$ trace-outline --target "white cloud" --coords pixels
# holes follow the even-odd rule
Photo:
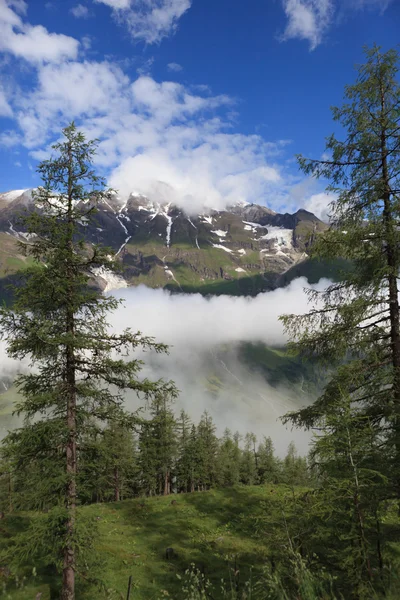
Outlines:
[[[11,130],[7,130],[0,133],[0,146],[7,147],[5,148],[10,148],[18,145],[23,143],[23,137],[15,131]]]
[[[285,344],[286,338],[277,317],[283,313],[305,313],[308,308],[307,296],[302,289],[308,284],[305,279],[297,279],[286,288],[262,294],[254,298],[220,296],[207,299],[198,294],[188,295],[172,295],[162,290],[149,289],[142,286],[117,291],[112,294],[125,301],[109,318],[112,331],[119,332],[128,327],[170,345],[170,355],[162,355],[146,352],[143,357],[145,365],[141,375],[154,380],[161,377],[174,380],[181,392],[175,407],[177,412],[183,407],[193,420],[198,420],[202,412],[207,409],[212,416],[221,434],[226,427],[245,433],[250,430],[260,436],[269,435],[273,438],[278,454],[283,455],[289,442],[294,439],[302,451],[307,452],[309,434],[285,428],[279,420],[280,415],[313,401],[310,394],[283,387],[273,387],[259,374],[240,361],[237,352],[237,342],[262,342],[271,346]],[[20,362],[7,358],[5,344],[0,341],[0,374],[12,375],[29,367],[28,361]],[[218,373],[222,385],[217,397],[211,396],[207,389],[207,378]],[[128,392],[126,402],[128,408],[133,409],[143,405],[143,401]],[[314,289],[322,290],[326,287],[327,281],[322,281]],[[221,357],[218,349],[222,343],[225,349]]]
[[[173,62],[167,65],[168,70],[172,72],[179,72],[183,70],[183,68],[180,64]]]
[[[84,50],[90,50],[90,49],[92,45],[92,40],[91,36],[87,35],[82,37],[81,42],[82,45]]]
[[[284,32],[281,38],[284,42],[290,39],[297,39],[309,41],[310,46],[310,50],[314,50],[323,40],[325,35],[334,22],[335,12],[343,13],[342,14],[366,9],[377,10],[382,14],[393,0],[282,0],[282,4],[287,18],[287,24]]]
[[[128,325],[134,328],[130,315],[140,315],[140,320],[136,327],[150,336],[154,336],[161,341],[178,348],[183,347],[207,347],[244,341],[255,342],[263,342],[273,346],[282,346],[288,341],[283,329],[283,325],[278,319],[281,314],[292,313],[295,305],[297,314],[303,314],[309,310],[308,296],[303,290],[310,287],[304,277],[293,281],[289,286],[260,294],[255,297],[214,296],[205,298],[199,294],[186,295],[182,294],[176,295],[160,290],[150,290],[144,286],[114,291],[112,294],[120,298],[126,298],[125,307],[118,311],[112,319],[113,329],[120,329]],[[319,284],[310,286],[321,291],[327,286],[327,280],[322,280]]]
[[[0,51],[10,53],[17,57],[23,58],[29,62],[33,63],[50,62],[56,62],[70,58],[76,58],[78,50],[79,42],[73,38],[62,34],[49,33],[46,28],[40,25],[33,26],[23,21],[19,13],[25,14],[27,7],[26,3],[21,1],[0,0]]]
[[[354,9],[377,9],[383,12],[386,10],[393,0],[351,0],[350,6]]]
[[[309,211],[313,213],[324,222],[330,222],[330,211],[329,204],[336,199],[333,194],[329,194],[325,192],[314,194],[304,203],[304,208]]]
[[[274,204],[275,208],[281,203],[285,188],[280,169],[274,162],[282,144],[269,143],[259,136],[232,133],[226,114],[233,107],[230,97],[196,94],[177,82],[157,82],[149,76],[141,76],[132,82],[116,64],[106,62],[100,63],[87,61],[82,63],[71,62],[58,65],[45,65],[38,72],[38,88],[29,95],[17,99],[16,118],[24,136],[24,143],[35,159],[42,160],[46,155],[46,145],[59,135],[60,128],[73,119],[86,131],[88,137],[101,139],[97,160],[99,166],[111,170],[110,183],[125,196],[135,190],[159,200],[172,201],[194,212],[206,206],[219,207],[240,200]]]
[[[153,379],[161,377],[174,380],[181,392],[176,409],[184,408],[193,419],[198,419],[205,409],[209,410],[221,433],[227,426],[242,433],[253,430],[258,436],[271,435],[280,454],[284,453],[288,443],[294,436],[305,452],[310,436],[287,429],[278,421],[281,415],[313,400],[308,394],[295,393],[285,388],[272,388],[264,379],[241,362],[237,354],[237,344],[241,342],[262,342],[271,346],[284,344],[287,340],[278,317],[285,313],[303,314],[309,309],[308,299],[303,287],[309,287],[305,279],[297,279],[286,288],[260,294],[255,298],[220,296],[207,299],[199,295],[172,295],[162,290],[151,290],[143,286],[116,291],[112,294],[126,301],[110,318],[113,330],[119,331],[128,326],[170,345],[170,356],[156,356],[146,353],[143,358],[146,364],[143,375]],[[223,385],[217,397],[211,397],[204,388],[208,378],[217,372]],[[138,406],[138,401],[129,396],[128,404],[131,408]],[[324,290],[328,281],[321,282],[313,289]],[[221,356],[218,349],[222,345],[229,349]]]
[[[13,116],[13,112],[11,107],[8,102],[4,91],[3,91],[1,87],[0,88],[0,116],[3,117],[11,117]]]
[[[176,30],[179,20],[191,6],[191,0],[93,0],[96,2],[106,4],[111,8],[116,19],[127,27],[134,41],[143,41],[149,44],[155,43],[159,43],[163,38],[173,34]]]
[[[113,9],[118,10],[129,9],[131,4],[131,0],[94,0],[97,2],[102,3],[112,8]]]
[[[77,18],[88,18],[89,16],[89,10],[86,5],[78,4],[77,5],[71,8],[70,11],[73,16]]]
[[[283,7],[288,21],[283,36],[283,40],[296,39],[303,39],[309,42],[311,50],[315,49],[321,42],[324,35],[331,22],[334,7],[332,0],[283,0]]]

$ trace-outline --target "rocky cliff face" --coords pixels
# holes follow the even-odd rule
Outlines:
[[[89,243],[98,243],[111,247],[117,254],[123,268],[120,278],[103,271],[93,274],[100,288],[106,290],[122,286],[144,284],[153,287],[163,287],[178,291],[209,293],[253,293],[278,286],[281,276],[306,259],[310,247],[316,235],[328,227],[311,213],[301,209],[294,214],[278,214],[265,207],[252,204],[234,206],[223,211],[207,211],[207,214],[189,215],[176,206],[153,202],[142,196],[132,195],[125,202],[116,195],[101,204],[92,224],[81,221],[81,232]],[[21,268],[26,260],[18,251],[17,241],[28,238],[18,220],[22,210],[33,210],[30,190],[17,190],[0,195],[0,277],[7,278]]]

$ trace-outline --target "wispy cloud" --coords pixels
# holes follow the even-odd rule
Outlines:
[[[77,5],[71,8],[70,11],[73,16],[77,18],[88,18],[90,15],[89,10],[87,6],[81,4],[77,4]]]
[[[381,14],[386,10],[393,0],[282,0],[283,9],[287,18],[287,23],[284,32],[280,38],[284,41],[294,39],[298,39],[308,41],[310,46],[310,50],[313,50],[322,43],[328,31],[334,23],[336,13],[342,14],[352,12],[359,10],[378,10]]]
[[[314,50],[321,42],[325,33],[330,25],[333,14],[334,8],[332,0],[283,0],[283,7],[288,21],[282,37],[283,40],[296,39],[308,40],[310,46],[310,50]]]
[[[180,64],[173,62],[167,65],[168,70],[172,72],[179,72],[183,70],[183,68]]]
[[[0,86],[0,117],[12,117],[13,113],[13,112],[4,92]]]
[[[191,6],[192,0],[94,0],[95,2],[107,5],[113,10],[113,13],[118,22],[126,26],[133,40],[138,41],[143,41],[149,44],[158,43],[164,38],[172,34],[176,31],[178,25],[178,21]]]
[[[394,0],[352,0],[349,4],[350,8],[357,9],[377,9],[384,12],[392,2]],[[343,5],[346,5],[348,3],[343,2]]]

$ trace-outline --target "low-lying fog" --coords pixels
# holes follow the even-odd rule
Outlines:
[[[280,315],[290,313],[300,314],[308,310],[307,297],[303,289],[309,286],[304,278],[293,281],[287,288],[260,294],[254,298],[220,296],[207,299],[199,295],[173,295],[162,290],[155,290],[143,287],[116,290],[112,295],[123,300],[123,304],[108,320],[116,332],[129,327],[170,346],[169,356],[144,353],[145,366],[142,373],[149,378],[173,379],[181,392],[176,404],[176,410],[185,409],[196,422],[205,409],[211,414],[221,434],[226,427],[244,434],[248,431],[256,433],[258,437],[271,436],[279,455],[285,454],[288,443],[293,439],[301,452],[306,452],[310,434],[283,426],[278,418],[288,411],[311,402],[312,398],[302,391],[301,387],[269,385],[263,374],[252,369],[240,359],[238,349],[241,342],[263,343],[272,346],[283,346],[286,341],[282,323],[278,319]],[[22,366],[7,358],[3,342],[0,348],[1,357],[0,376],[5,377],[13,374]],[[137,409],[142,402],[128,393],[126,406]],[[323,290],[327,284],[326,280],[313,287]]]

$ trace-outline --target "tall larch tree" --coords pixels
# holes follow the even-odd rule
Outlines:
[[[313,254],[316,258],[331,260],[345,258],[350,268],[343,273],[341,281],[330,285],[323,291],[308,290],[311,307],[310,313],[302,316],[286,315],[283,320],[292,339],[292,348],[307,358],[317,359],[335,369],[332,379],[319,399],[311,406],[288,416],[292,422],[308,427],[320,422],[343,393],[350,396],[354,407],[370,417],[370,421],[381,433],[386,444],[385,451],[391,466],[392,484],[400,497],[400,313],[398,295],[400,259],[400,89],[398,81],[399,55],[394,49],[384,53],[376,46],[365,50],[366,62],[359,66],[356,82],[345,88],[345,103],[340,108],[333,108],[333,118],[345,133],[343,141],[332,135],[327,138],[326,157],[320,161],[299,157],[300,165],[306,174],[329,181],[328,191],[334,196],[330,206],[331,225],[328,232],[321,236],[314,246]]]
[[[25,425],[11,433],[8,440],[19,463],[26,468],[31,462],[38,473],[42,462],[46,471],[37,480],[36,494],[38,503],[51,491],[59,500],[58,556],[53,558],[62,570],[62,600],[75,600],[75,579],[79,569],[80,551],[85,552],[78,543],[77,506],[77,477],[80,443],[88,420],[99,422],[124,421],[128,418],[123,412],[124,390],[129,388],[144,395],[158,394],[162,385],[173,395],[175,391],[173,384],[158,384],[138,378],[142,362],[128,359],[129,352],[139,346],[159,352],[165,352],[167,347],[128,329],[120,334],[110,332],[106,318],[108,313],[118,308],[119,302],[111,296],[103,296],[88,286],[91,270],[96,267],[113,268],[108,251],[98,246],[87,246],[80,233],[80,224],[92,218],[99,203],[109,198],[111,192],[106,190],[103,179],[97,176],[92,166],[96,141],[87,141],[73,123],[63,130],[63,139],[53,146],[53,155],[39,165],[38,170],[43,182],[33,195],[36,210],[24,217],[24,225],[30,240],[20,246],[35,262],[25,273],[25,284],[15,289],[15,301],[12,309],[0,309],[0,331],[8,346],[8,354],[18,361],[28,356],[33,367],[30,373],[19,376],[16,383],[22,396],[16,410],[25,416]],[[28,535],[25,556],[37,549],[38,540],[29,541]]]

